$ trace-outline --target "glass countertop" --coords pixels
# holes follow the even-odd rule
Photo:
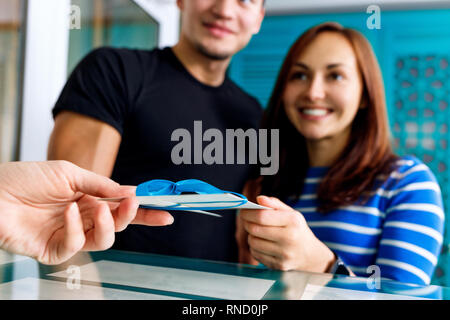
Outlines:
[[[182,299],[195,300],[373,300],[450,299],[450,289],[434,285],[422,286],[402,283],[385,279],[377,279],[293,271],[285,272],[267,269],[263,267],[169,256],[110,250],[101,252],[80,253],[67,262],[57,266],[47,266],[38,263],[33,259],[0,251],[0,300],[178,300]]]

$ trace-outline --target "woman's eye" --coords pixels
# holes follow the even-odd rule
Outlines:
[[[307,79],[307,75],[303,72],[296,72],[292,74],[291,79],[294,80],[305,80]]]
[[[337,73],[332,73],[329,75],[330,79],[334,80],[339,81],[343,80],[343,76],[341,74]]]

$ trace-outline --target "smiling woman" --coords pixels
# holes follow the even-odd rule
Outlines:
[[[292,170],[288,169],[278,177],[272,177],[273,181],[278,181],[270,190],[277,190],[277,196],[285,198],[291,196],[292,190],[300,191],[302,178],[309,166],[331,166],[330,171],[319,195],[323,201],[321,207],[323,211],[354,202],[368,186],[373,184],[377,175],[391,171],[390,166],[396,158],[391,149],[382,76],[375,56],[368,41],[358,32],[351,29],[344,29],[337,24],[328,23],[309,30],[293,45],[281,69],[264,121],[264,126],[271,127],[278,125],[286,129],[281,140],[280,149],[284,164],[289,168],[295,164],[296,180],[282,176],[288,172],[288,177],[292,177]],[[271,183],[267,178],[263,185],[265,191]],[[279,178],[286,182],[279,185]]]
[[[247,184],[245,193],[252,202],[258,194],[272,197],[257,197],[258,203],[278,211],[254,213],[243,210],[239,215],[237,237],[242,262],[253,263],[257,261],[271,268],[286,270],[302,270],[316,272],[335,272],[343,262],[351,272],[359,276],[368,276],[373,265],[380,269],[382,277],[418,284],[429,284],[442,246],[444,219],[441,191],[434,176],[428,167],[413,156],[398,157],[392,151],[389,137],[384,90],[381,72],[369,42],[358,32],[335,23],[325,23],[307,30],[292,46],[283,64],[263,121],[263,129],[280,128],[280,170],[276,175],[262,177]]]
[[[359,73],[358,66],[351,42],[347,41],[339,34],[328,32],[317,37],[311,45],[307,47],[292,68],[283,97],[286,114],[300,133],[309,141],[308,146],[311,151],[317,147],[319,140],[322,145],[325,138],[329,144],[340,143],[345,143],[349,136],[351,124],[356,113],[360,107],[363,83]],[[310,159],[314,162],[333,161],[332,156],[328,159]],[[330,44],[336,48],[334,52],[328,51]],[[328,165],[325,163],[315,163],[315,165]]]

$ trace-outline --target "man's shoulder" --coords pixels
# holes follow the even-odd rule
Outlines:
[[[95,61],[104,61],[111,62],[116,61],[132,62],[143,63],[149,60],[158,59],[162,54],[162,50],[157,48],[149,50],[117,47],[102,46],[104,47],[99,47],[93,50],[86,56],[86,60]]]
[[[262,113],[262,107],[258,99],[249,93],[245,91],[237,84],[231,79],[227,77],[228,84],[228,88],[231,90],[234,97],[255,108],[258,112],[261,111]]]
[[[158,73],[158,68],[167,64],[167,50],[157,48],[149,50],[139,49],[111,47],[105,46],[92,50],[83,60],[77,68],[84,74],[87,73],[93,74],[94,73],[105,76],[116,81],[123,81],[129,84],[133,88],[137,90],[145,83],[147,83],[153,79],[154,75]]]

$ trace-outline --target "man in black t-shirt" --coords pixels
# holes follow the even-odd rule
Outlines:
[[[173,131],[180,129],[187,129],[195,140],[194,121],[201,121],[203,131],[214,128],[225,134],[226,129],[242,129],[257,128],[263,112],[258,102],[243,91],[226,76],[226,71],[233,55],[247,45],[252,35],[258,32],[264,15],[263,0],[177,0],[183,19],[180,40],[173,48],[158,49],[150,51],[104,48],[93,51],[80,63],[71,75],[54,108],[55,126],[49,145],[49,159],[59,159],[68,160],[82,167],[110,177],[121,184],[136,185],[152,179],[167,179],[173,181],[188,179],[201,179],[224,190],[241,192],[244,184],[250,174],[250,166],[246,164],[189,164],[175,165],[171,158],[171,151],[177,143],[171,139]],[[141,226],[133,226],[117,234],[114,248],[123,250],[147,252],[225,261],[237,261],[237,248],[234,237],[235,227],[235,214],[230,211],[223,212],[223,219],[193,213],[172,211],[175,221],[170,227],[152,228]]]

